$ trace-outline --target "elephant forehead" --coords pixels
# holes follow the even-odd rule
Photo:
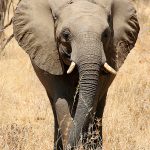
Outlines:
[[[53,13],[53,15],[57,16],[61,14],[63,9],[67,7],[68,8],[70,8],[70,6],[73,7],[71,6],[75,7],[75,8],[78,12],[79,8],[81,11],[81,8],[84,9],[92,11],[94,11],[96,10],[91,7],[93,3],[94,5],[96,4],[101,7],[102,7],[106,10],[108,11],[110,7],[110,1],[112,0],[104,0],[106,1],[102,0],[60,0],[62,1],[58,0],[48,0],[52,11]]]
[[[102,28],[106,28],[107,24],[107,19],[108,13],[104,8],[99,6],[99,5],[86,1],[78,1],[69,5],[62,10],[58,20],[57,23],[57,28],[56,35],[59,35],[62,29],[67,27],[71,29],[74,32],[81,32],[88,31],[97,32],[101,32],[99,31],[104,29]]]
[[[65,7],[62,10],[60,14],[60,18],[64,18],[73,17],[77,16],[90,15],[98,17],[102,14],[107,14],[107,10],[103,7],[100,7],[100,6],[90,2],[86,1],[78,1],[76,2],[75,2]]]

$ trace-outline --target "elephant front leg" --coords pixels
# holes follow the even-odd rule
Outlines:
[[[87,133],[89,133],[84,136],[83,137],[82,143],[84,147],[85,150],[88,149],[101,150],[102,148],[102,120],[103,112],[105,104],[106,98],[107,93],[105,93],[101,98],[98,103],[95,115],[95,117],[92,123],[90,123],[89,128],[88,126]]]
[[[58,122],[57,117],[55,105],[54,100],[53,100],[47,90],[47,94],[49,98],[53,112],[54,118],[54,150],[62,150],[63,148],[62,140],[60,131]]]
[[[56,111],[58,123],[59,125],[62,138],[63,144],[64,149],[66,149],[66,146],[68,141],[69,129],[72,127],[73,123],[72,117],[71,117],[67,101],[66,100],[62,98],[58,98],[55,104]]]
[[[101,75],[100,80],[99,91],[100,91],[99,100],[97,106],[96,112],[95,114],[95,118],[93,126],[93,132],[95,136],[94,141],[95,142],[93,142],[96,147],[95,146],[95,150],[96,148],[101,149],[102,147],[102,139],[103,141],[102,132],[102,122],[103,114],[106,102],[107,95],[108,89],[111,84],[113,81],[115,77],[116,76],[112,74],[108,74],[104,76],[102,76]]]
[[[61,135],[60,128],[59,130],[59,125],[57,119],[56,114],[55,112],[54,119],[54,125],[55,123],[54,132],[54,150],[62,150],[63,148],[62,140]]]
[[[107,94],[107,91],[101,98],[98,103],[95,116],[94,127],[94,133],[96,133],[96,137],[94,142],[96,143],[96,148],[102,149],[102,139],[103,141],[102,132],[102,122],[103,114],[105,106]]]

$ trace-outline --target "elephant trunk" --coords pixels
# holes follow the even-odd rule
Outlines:
[[[106,59],[104,55],[102,43],[98,42],[95,40],[91,41],[92,38],[91,37],[87,38],[86,36],[85,40],[87,40],[85,44],[83,41],[82,42],[84,43],[84,47],[80,47],[80,51],[82,51],[84,55],[81,54],[78,58],[77,64],[79,72],[79,98],[77,107],[74,119],[74,127],[71,129],[69,137],[69,141],[68,141],[71,147],[73,147],[78,144],[76,143],[79,141],[80,135],[85,128],[86,127],[89,125],[90,121],[92,121],[96,107],[97,107],[97,89],[99,81],[99,74],[101,65],[103,65],[105,63]]]

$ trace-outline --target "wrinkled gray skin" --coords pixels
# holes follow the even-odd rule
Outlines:
[[[35,0],[22,0],[16,10],[15,16],[13,20],[15,37],[19,44],[29,55],[36,73],[46,90],[50,100],[53,110],[55,122],[55,149],[60,149],[70,147],[72,148],[77,145],[81,134],[85,134],[90,123],[96,118],[101,118],[102,116],[104,106],[108,88],[113,80],[115,76],[109,72],[105,72],[103,66],[106,61],[112,67],[117,71],[121,66],[131,49],[133,48],[138,36],[139,28],[136,12],[131,3],[126,0],[74,0],[70,1],[66,0],[49,0],[49,4],[47,0]],[[71,61],[76,62],[76,67],[70,75],[66,73]],[[79,91],[74,102],[74,97],[76,94],[76,88],[79,84]],[[61,129],[59,134],[59,128]]]

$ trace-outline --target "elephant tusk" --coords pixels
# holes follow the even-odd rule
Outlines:
[[[113,68],[106,63],[105,62],[104,67],[108,72],[109,72],[116,75],[117,73]]]
[[[70,74],[74,69],[76,64],[74,64],[76,63],[72,61],[70,66],[68,70],[67,69],[67,74]]]

